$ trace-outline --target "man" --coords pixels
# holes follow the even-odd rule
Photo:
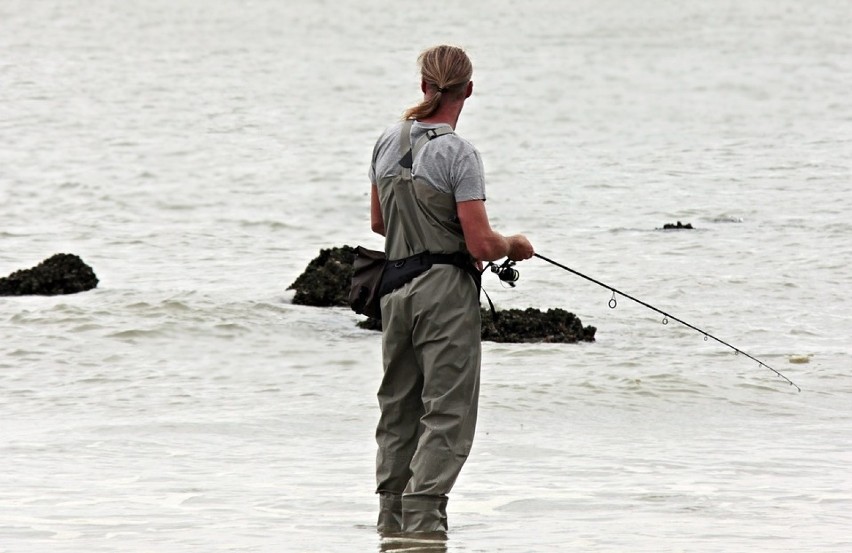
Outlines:
[[[378,393],[381,415],[377,430],[377,492],[380,496],[379,530],[385,532],[447,532],[446,499],[467,457],[473,441],[478,404],[481,340],[478,270],[482,262],[508,257],[516,261],[530,258],[535,251],[524,235],[503,236],[491,228],[485,207],[484,175],[480,154],[471,144],[454,133],[462,109],[473,90],[471,61],[461,48],[443,45],[428,49],[420,55],[422,102],[406,111],[403,121],[387,129],[376,143],[369,174],[371,181],[371,227],[385,238],[385,253],[390,262],[385,282],[405,273],[381,299],[384,376]]]

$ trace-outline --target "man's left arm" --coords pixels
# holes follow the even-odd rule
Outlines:
[[[386,233],[378,192],[377,186],[374,182],[371,187],[371,229],[376,233],[384,237]]]

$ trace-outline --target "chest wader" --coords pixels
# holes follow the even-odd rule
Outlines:
[[[410,148],[410,120],[402,127],[399,174],[379,180],[378,191],[387,233],[385,250],[390,268],[402,261],[398,272],[405,272],[407,264],[426,258],[424,271],[411,270],[400,285],[382,297],[383,351],[384,376],[377,395],[382,412],[377,428],[377,492],[380,496],[379,530],[387,532],[447,532],[446,498],[470,452],[477,415],[481,353],[481,330],[478,281],[470,277],[479,275],[466,248],[453,194],[446,194],[411,176],[411,165],[427,141],[453,131],[448,126],[430,130]],[[388,282],[395,278],[393,269],[388,269]]]

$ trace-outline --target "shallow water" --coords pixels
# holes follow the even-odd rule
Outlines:
[[[70,297],[0,299],[0,516],[0,551],[380,551],[408,545],[379,539],[372,527],[376,512],[372,473],[380,357],[378,334],[357,329],[350,311],[293,306],[287,287],[321,248],[347,244],[381,245],[368,229],[366,169],[374,139],[417,95],[416,55],[424,46],[443,41],[464,44],[475,61],[475,91],[457,130],[479,147],[485,160],[491,221],[499,231],[528,233],[539,252],[714,334],[778,369],[803,389],[800,394],[764,367],[619,295],[617,309],[608,309],[609,291],[538,260],[521,264],[517,288],[484,281],[498,307],[563,307],[599,329],[595,344],[485,344],[480,422],[473,451],[451,497],[448,551],[848,551],[851,547],[852,378],[849,374],[852,138],[850,13],[842,3],[746,2],[677,6],[668,3],[503,1],[390,8],[384,3],[164,2],[6,1],[0,10],[0,276],[32,265],[59,251],[76,253],[95,268],[100,288]],[[659,231],[676,220],[693,223],[695,231]]]

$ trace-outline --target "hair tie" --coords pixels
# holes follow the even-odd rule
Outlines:
[[[443,93],[447,92],[448,91],[448,87],[437,87],[437,91]]]

